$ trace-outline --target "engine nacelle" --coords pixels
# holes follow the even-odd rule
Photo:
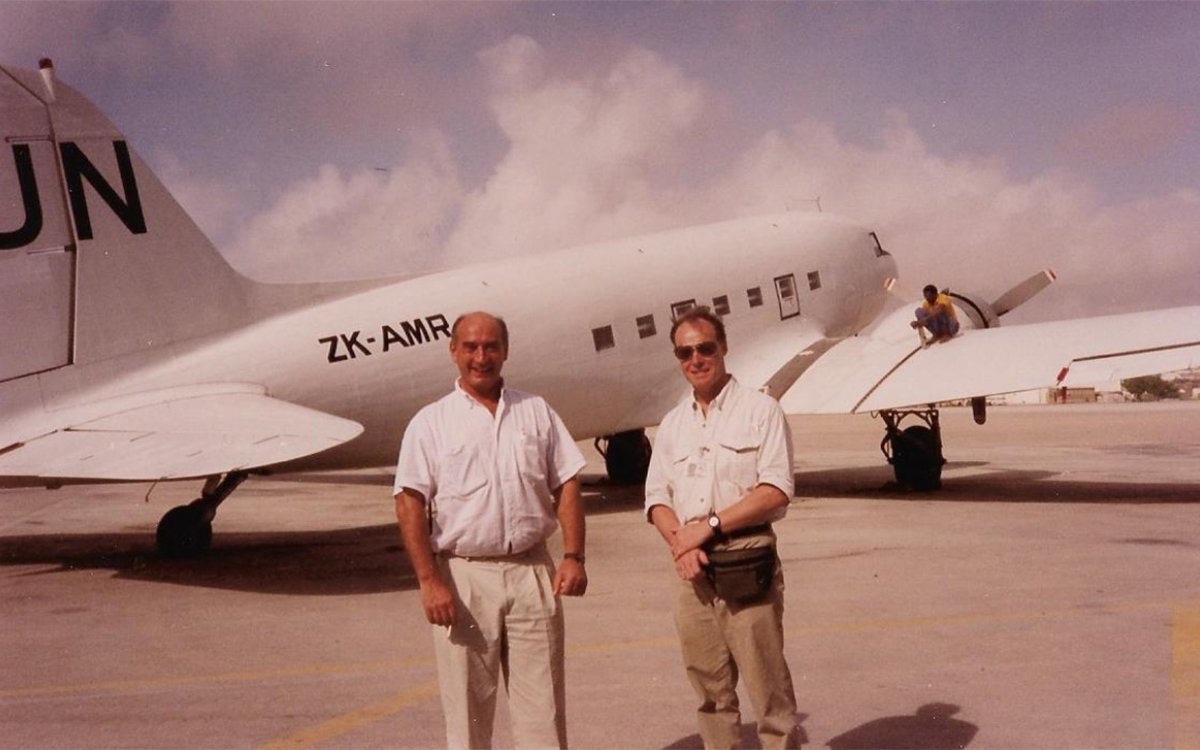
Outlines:
[[[991,328],[1000,326],[1000,317],[990,302],[982,295],[971,292],[967,292],[946,290],[945,292],[952,300],[955,307],[959,314],[959,324],[966,328]]]

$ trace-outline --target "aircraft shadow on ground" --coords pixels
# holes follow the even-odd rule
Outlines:
[[[416,586],[411,567],[399,544],[399,534],[394,523],[350,529],[240,533],[216,531],[212,548],[206,555],[185,559],[166,559],[157,554],[152,537],[145,534],[86,534],[55,536],[22,536],[5,538],[0,556],[0,565],[48,565],[57,567],[32,572],[27,575],[49,575],[60,572],[86,570],[112,570],[117,578],[259,593],[306,595],[338,595],[380,593],[412,589]]]
[[[4,538],[0,553],[0,566],[30,565],[51,566],[28,575],[49,575],[65,571],[110,570],[117,578],[259,593],[306,595],[349,595],[411,590],[417,587],[410,563],[403,551],[395,523],[335,530],[241,532],[224,530],[217,518],[212,549],[200,557],[174,560],[161,557],[155,549],[153,535],[145,532],[13,536]],[[620,512],[642,506],[642,486],[611,484],[601,477],[588,476],[583,492],[589,515]],[[330,475],[307,475],[281,480],[338,484],[379,484],[382,480],[372,475],[341,477]]]
[[[218,520],[212,551],[200,557],[180,560],[163,559],[155,552],[153,536],[145,532],[15,536],[4,538],[0,554],[0,566],[42,565],[53,566],[27,575],[48,575],[63,571],[110,570],[119,578],[261,593],[308,595],[341,595],[391,592],[415,589],[415,580],[394,523],[335,530],[239,532],[222,530]],[[1146,483],[1073,481],[1053,472],[1009,470],[945,478],[941,491],[916,493],[896,485],[887,466],[804,471],[795,475],[798,496],[810,498],[859,498],[905,501],[1151,504],[1200,502],[1200,483]],[[642,485],[617,485],[598,475],[584,476],[583,494],[589,516],[640,510],[645,499]],[[982,463],[950,462],[946,471],[984,467]],[[379,481],[369,478],[356,483]]]
[[[1200,483],[1190,482],[1147,483],[1102,481],[1082,481],[1063,478],[1062,473],[1043,470],[999,470],[954,477],[953,472],[968,469],[987,469],[987,462],[949,462],[944,468],[942,489],[927,492],[911,490],[896,484],[889,466],[842,468],[798,472],[795,476],[796,492],[799,497],[818,498],[853,498],[957,502],[1097,503],[1115,504],[1184,503],[1200,501]]]

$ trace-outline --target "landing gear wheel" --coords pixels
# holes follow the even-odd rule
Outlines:
[[[924,408],[902,409],[885,409],[878,413],[886,427],[883,440],[879,445],[896,475],[896,482],[905,487],[923,492],[939,489],[942,485],[942,466],[947,461],[942,456],[942,426],[935,403]],[[899,423],[908,417],[915,417],[925,423],[901,430]]]
[[[919,491],[932,491],[940,488],[943,459],[940,452],[937,438],[933,430],[923,425],[913,425],[891,436],[892,460],[895,478],[898,483]]]
[[[613,482],[620,484],[643,484],[648,471],[651,453],[651,444],[644,430],[638,429],[619,433],[605,437],[606,446],[601,448],[599,439],[596,443],[597,448],[605,458],[606,471]]]
[[[159,522],[156,533],[156,541],[159,552],[165,557],[180,558],[193,556],[204,553],[210,548],[212,539],[212,525],[202,507],[193,504],[175,507],[166,513]]]

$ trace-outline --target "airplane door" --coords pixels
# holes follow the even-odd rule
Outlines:
[[[64,366],[71,362],[73,290],[75,267],[75,255],[61,188],[55,144],[51,137],[50,119],[45,105],[12,79],[0,73],[0,125],[6,137],[0,143],[0,352],[0,381]]]
[[[779,305],[781,321],[800,314],[799,302],[794,274],[774,278]]]

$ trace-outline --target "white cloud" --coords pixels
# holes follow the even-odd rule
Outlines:
[[[153,161],[158,178],[208,238],[218,243],[231,229],[234,219],[234,206],[230,192],[222,182],[197,176],[190,170],[172,153],[160,150],[155,153]]]
[[[803,119],[787,129],[767,131],[750,144],[715,152],[708,114],[715,101],[704,85],[653,52],[635,48],[587,71],[568,74],[534,40],[519,35],[481,53],[480,61],[490,72],[490,110],[509,145],[493,171],[479,188],[465,192],[445,143],[386,175],[364,172],[344,176],[330,166],[298,186],[251,224],[238,243],[238,259],[260,271],[323,278],[496,258],[541,251],[678,225],[781,210],[814,210],[813,199],[820,196],[824,209],[871,222],[897,259],[906,283],[917,288],[928,281],[994,296],[1048,264],[1060,272],[1060,288],[1045,293],[1030,307],[1036,318],[1196,303],[1200,196],[1186,192],[1150,197],[1129,205],[1105,206],[1076,175],[1052,170],[1028,179],[1016,179],[996,157],[935,157],[901,111],[889,112],[872,144],[851,143],[818,118]],[[715,164],[707,179],[697,180],[690,164]]]
[[[433,132],[413,140],[415,157],[393,168],[364,169],[345,175],[332,165],[321,165],[316,176],[296,185],[266,212],[254,218],[239,236],[228,254],[232,263],[251,276],[267,280],[294,281],[363,278],[380,275],[403,274],[427,268],[444,238],[444,228],[456,209],[462,192],[454,165],[443,137]]]
[[[447,247],[447,258],[463,262],[484,246],[489,257],[503,257],[609,238],[675,223],[678,210],[656,186],[670,186],[673,180],[661,170],[670,165],[702,112],[702,88],[653,53],[635,49],[594,76],[568,79],[554,75],[541,50],[531,39],[517,37],[480,55],[483,63],[495,71],[492,108],[510,147],[483,188],[466,197],[460,222]]]

